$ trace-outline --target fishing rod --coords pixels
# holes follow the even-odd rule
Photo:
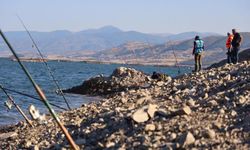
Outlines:
[[[24,118],[31,127],[33,127],[31,120],[29,120],[29,119],[22,110],[15,102],[14,100],[7,92],[3,87],[4,86],[0,85],[0,88],[8,98],[9,101],[15,106],[18,111]],[[8,106],[8,105],[6,106],[10,109]]]
[[[41,101],[42,100],[36,97],[22,92],[11,89],[4,87],[1,88],[7,91],[8,91],[21,95],[31,98],[35,100],[37,100]],[[54,104],[50,102],[51,105],[58,108],[63,110],[67,110],[67,109],[58,105]]]
[[[59,118],[51,106],[46,97],[46,96],[42,90],[39,86],[34,80],[26,68],[20,60],[20,59],[13,48],[12,47],[5,36],[1,29],[0,28],[0,33],[3,39],[7,45],[22,69],[32,84],[37,93],[40,97],[45,106],[47,107],[52,116],[56,121],[59,126],[66,137],[71,146],[74,150],[78,150],[79,149],[78,147],[75,143],[68,131],[60,120]]]
[[[21,23],[25,29],[29,36],[32,42],[35,47],[41,58],[43,63],[44,63],[49,73],[49,74],[56,86],[59,91],[60,95],[62,95],[63,98],[69,110],[71,110],[71,109],[67,100],[58,82],[55,78],[53,74],[51,69],[48,64],[45,60],[43,55],[42,54],[35,41],[31,35],[31,34],[25,25],[23,21],[20,16],[17,15],[18,18]]]
[[[177,57],[175,53],[175,51],[173,47],[173,44],[170,43],[173,53],[173,54],[175,58],[175,66],[178,67],[178,74],[182,73],[181,72],[180,67],[178,62]]]
[[[132,49],[132,53],[134,54],[135,60],[137,64],[138,65],[139,65],[139,61],[137,57],[134,49]]]
[[[173,49],[173,54],[175,58],[176,63],[175,61],[175,63],[178,68],[178,74],[180,74],[181,73],[179,64],[178,63],[177,57],[174,50]]]

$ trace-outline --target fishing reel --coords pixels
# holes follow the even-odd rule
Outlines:
[[[9,99],[7,99],[4,103],[4,104],[7,108],[7,111],[11,110],[13,105],[13,102]]]
[[[63,91],[60,89],[56,89],[55,92],[57,95],[63,95]]]

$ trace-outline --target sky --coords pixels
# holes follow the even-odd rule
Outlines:
[[[237,28],[241,32],[246,31],[250,32],[250,0],[0,0],[0,28],[4,31],[15,31],[24,30],[16,15],[18,14],[23,20],[29,30],[40,31],[67,30],[74,31],[74,32],[93,28],[99,28],[103,26],[110,25],[115,26],[125,31],[130,31],[130,30],[148,33],[178,33],[191,31],[206,32],[214,32],[224,34],[233,28]]]

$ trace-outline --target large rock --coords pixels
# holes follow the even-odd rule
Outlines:
[[[118,92],[125,91],[128,89],[134,88],[142,86],[146,84],[148,80],[148,76],[143,73],[143,72],[135,70],[135,69],[123,67],[119,67],[113,71],[112,75],[108,77],[99,76],[91,78],[90,79],[83,82],[82,85],[76,86],[66,90],[63,90],[63,92],[70,93],[82,94],[87,95],[85,94],[94,95],[105,95],[112,94]]]

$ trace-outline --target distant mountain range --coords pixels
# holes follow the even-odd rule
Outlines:
[[[57,59],[82,60],[98,62],[131,63],[165,65],[174,65],[177,57],[179,63],[184,65],[193,64],[192,50],[194,38],[197,35],[201,36],[205,43],[205,54],[203,62],[208,65],[218,61],[226,57],[225,44],[227,37],[214,33],[184,32],[186,33],[174,34],[167,33],[159,34],[149,34],[132,31],[124,31],[112,26],[106,26],[98,29],[91,29],[78,32],[63,31],[43,32],[38,32],[32,31],[31,33],[37,44],[44,54],[50,59]],[[18,53],[27,58],[32,57],[36,57],[36,53],[26,32],[22,31],[15,32],[7,32],[5,33],[10,42],[17,51]],[[250,32],[244,32],[240,34],[243,36],[243,42],[241,49],[250,48]],[[8,49],[5,43],[0,38],[0,56],[9,56]]]
[[[115,61],[122,60],[128,60],[126,61],[132,60],[141,62],[145,60],[149,60],[152,62],[158,62],[162,63],[163,61],[170,60],[175,61],[173,53],[174,53],[180,61],[184,64],[189,64],[194,62],[188,60],[192,60],[192,51],[194,39],[192,38],[187,40],[182,41],[168,42],[163,44],[151,45],[147,43],[139,42],[130,42],[108,50],[101,51],[93,55],[94,58],[104,61],[107,60]],[[210,64],[218,61],[224,58],[227,51],[225,47],[225,44],[227,37],[218,35],[216,36],[213,35],[203,38],[205,45],[205,53],[206,57],[204,58],[204,62],[209,65]],[[243,32],[241,34],[243,38],[243,42],[241,48],[241,49],[250,48],[250,32]]]
[[[97,29],[91,29],[85,30],[78,32],[72,32],[65,30],[61,30],[49,32],[41,32],[31,31],[31,34],[37,43],[37,44],[42,51],[47,54],[62,54],[66,52],[75,51],[100,51],[112,48],[130,42],[143,42],[153,44],[162,44],[170,40],[175,41],[185,40],[192,38],[196,35],[201,35],[199,36],[205,37],[213,35],[219,35],[216,33],[208,33],[188,32],[177,34],[149,34],[133,31],[123,31],[115,27],[111,26],[107,26]],[[10,42],[17,51],[30,51],[35,48],[32,47],[32,43],[25,31],[13,31],[9,32],[5,32],[6,35]],[[6,46],[0,38],[0,51],[7,50]]]

